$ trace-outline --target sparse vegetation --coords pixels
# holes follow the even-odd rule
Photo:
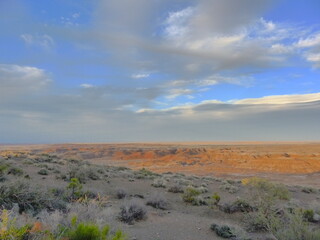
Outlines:
[[[226,191],[232,194],[234,194],[234,193],[238,192],[239,188],[238,187],[234,185],[229,182],[225,181],[223,181],[219,188],[220,188],[220,190]]]
[[[315,188],[294,186],[289,187],[260,178],[251,178],[245,179],[241,182],[234,180],[226,180],[209,177],[200,177],[174,173],[157,174],[145,169],[134,171],[125,167],[99,166],[78,159],[70,160],[51,155],[43,155],[36,153],[32,155],[18,155],[12,154],[7,158],[0,158],[0,180],[4,179],[5,183],[0,183],[0,239],[7,240],[15,239],[20,240],[124,240],[124,234],[105,225],[119,226],[142,221],[137,226],[138,231],[145,231],[144,227],[151,223],[156,225],[154,229],[159,232],[164,229],[166,219],[177,221],[183,226],[184,217],[188,218],[188,222],[194,221],[194,227],[198,228],[199,240],[204,234],[212,239],[212,234],[222,237],[239,240],[250,239],[255,240],[256,235],[263,239],[270,235],[279,240],[318,240],[320,235],[317,228],[320,221],[319,191]],[[214,232],[207,231],[211,221],[208,216],[214,221],[217,215],[221,221],[211,227]],[[53,176],[47,177],[37,172],[42,170]],[[124,226],[129,228],[131,232],[137,231],[135,227]],[[208,204],[212,207],[193,207]],[[150,216],[147,220],[147,209],[150,209]],[[207,223],[205,228],[199,224]],[[70,221],[75,215],[77,220]],[[128,238],[135,239],[135,235]],[[190,233],[189,228],[185,231]],[[171,193],[182,193],[177,195]],[[254,236],[250,238],[244,236]]]
[[[147,205],[151,206],[158,209],[164,210],[168,209],[169,204],[167,200],[162,194],[158,193],[155,193],[151,195],[147,201]]]
[[[48,175],[49,173],[47,169],[43,168],[39,170],[38,173],[40,175]]]
[[[20,213],[26,211],[35,214],[46,208],[50,208],[52,203],[49,193],[45,193],[41,191],[31,188],[28,184],[20,182],[15,182],[7,184],[0,186],[0,207],[7,209],[12,209],[15,204],[17,204]]]
[[[154,179],[154,180],[152,184],[153,187],[160,188],[166,188],[167,184],[167,181],[163,178],[158,178]]]
[[[66,229],[66,234],[65,234],[69,240],[123,240],[125,239],[125,235],[119,230],[114,234],[116,235],[110,235],[110,227],[107,225],[102,228],[98,228],[100,227],[95,224],[91,223],[77,223],[77,220],[75,216],[72,220],[71,228],[70,229]]]
[[[128,195],[126,190],[121,188],[122,189],[117,189],[117,190],[116,194],[118,199],[122,199],[126,197]]]
[[[180,185],[177,184],[173,185],[168,188],[168,192],[177,193],[184,193],[183,187]]]
[[[80,182],[77,178],[72,178],[69,183],[67,187],[67,189],[70,189],[71,191],[71,198],[74,199],[80,198],[83,194],[82,189],[82,184]]]
[[[219,194],[218,193],[214,193],[212,196],[213,201],[213,205],[217,206],[219,203],[221,198]]]
[[[123,204],[120,209],[119,218],[122,221],[129,224],[133,224],[135,221],[139,221],[144,219],[146,217],[147,211],[145,207],[141,202],[136,200],[137,199],[133,199]]]
[[[225,225],[220,226],[216,224],[212,224],[210,228],[219,236],[223,238],[227,238],[228,239],[232,238],[236,238],[236,236],[233,232],[231,228],[229,226]]]

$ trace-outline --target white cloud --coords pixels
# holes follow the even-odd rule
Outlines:
[[[0,97],[16,97],[16,95],[23,95],[28,94],[31,92],[36,92],[41,90],[48,85],[51,81],[47,74],[44,70],[35,67],[15,65],[5,64],[0,64],[0,82],[1,86],[0,91]]]
[[[164,31],[165,33],[165,37],[169,38],[179,38],[185,36],[188,32],[189,28],[188,26],[188,22],[193,14],[194,14],[195,9],[192,7],[188,7],[184,9],[179,11],[174,12],[170,12],[169,15],[165,21],[166,26]]]
[[[202,109],[206,106],[212,106],[212,110],[219,109],[219,115],[222,116],[221,111],[229,115],[231,114],[236,115],[241,113],[233,111],[240,106],[251,106],[253,111],[269,111],[273,109],[278,109],[278,106],[281,105],[285,108],[293,104],[309,103],[316,102],[320,101],[320,93],[312,93],[310,94],[302,94],[282,95],[278,95],[266,96],[258,98],[250,98],[238,100],[221,101],[217,100],[205,100],[198,103],[190,103],[162,109],[141,109],[136,112],[141,113],[145,113],[150,112],[154,113],[159,112],[170,112],[175,111],[179,112],[184,111],[193,112]],[[255,105],[262,105],[258,108],[256,108]],[[183,90],[180,91],[183,93]]]
[[[80,13],[75,13],[71,15],[73,16],[72,17],[75,19],[79,18],[80,17]]]
[[[54,47],[55,43],[55,42],[52,37],[46,34],[41,35],[23,34],[19,36],[21,37],[21,39],[28,45],[40,46],[41,47],[45,49],[50,49]]]
[[[296,44],[296,46],[304,48],[306,48],[318,46],[320,45],[320,34],[315,34],[317,35],[312,36],[302,39],[299,40]]]
[[[320,35],[319,33],[317,34],[313,34],[313,35],[306,38],[301,39],[294,45],[298,48],[299,48],[303,49],[302,54],[306,61],[310,62],[314,68],[320,68]]]
[[[170,90],[169,91],[169,95],[166,95],[165,97],[170,100],[172,100],[180,96],[186,95],[189,99],[193,97],[191,95],[194,91],[190,89],[172,89]]]
[[[320,93],[313,93],[311,94],[299,94],[283,95],[279,95],[269,96],[258,98],[245,99],[241,100],[235,100],[231,102],[234,104],[277,104],[275,105],[282,104],[303,103],[311,102],[316,101],[320,101]]]
[[[137,73],[139,74],[134,74],[130,76],[135,79],[147,78],[151,75],[148,73]]]
[[[80,87],[85,88],[93,88],[94,86],[95,85],[89,84],[83,83],[85,84],[81,84]]]

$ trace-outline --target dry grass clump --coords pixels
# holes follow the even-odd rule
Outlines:
[[[168,183],[166,179],[162,178],[156,178],[151,185],[156,188],[166,188],[166,187]]]
[[[255,208],[249,204],[246,200],[238,198],[238,199],[230,204],[222,204],[224,205],[220,206],[220,210],[224,211],[223,212],[231,214],[237,212],[241,212],[245,213],[252,212],[256,209]]]
[[[17,204],[19,208],[19,212],[21,213],[25,211],[35,214],[39,212],[43,209],[48,209],[52,208],[52,204],[54,200],[51,198],[49,193],[46,193],[36,189],[31,188],[29,184],[20,182],[14,182],[7,184],[0,186],[0,204],[3,208],[8,209],[12,209],[15,204]]]
[[[153,193],[148,199],[146,204],[153,207],[157,209],[166,210],[167,208],[168,210],[169,204],[167,200],[164,196],[165,195],[155,192],[157,193]]]
[[[251,177],[253,178],[247,178],[242,180],[242,184],[246,186],[248,186],[256,190],[256,191],[263,192],[271,197],[277,198],[283,200],[289,200],[290,198],[290,193],[286,186],[282,184],[279,184],[273,183],[265,179],[256,177]]]
[[[161,175],[156,173],[155,173],[148,170],[144,168],[143,168],[139,170],[134,172],[134,175],[136,179],[155,179],[153,178],[158,177]]]
[[[176,184],[169,186],[168,191],[168,192],[175,193],[184,193],[184,190],[182,186],[178,184]]]
[[[137,200],[138,199],[132,199],[132,200],[125,202],[120,208],[119,219],[124,222],[128,224],[132,224],[136,221],[138,221],[142,220],[146,217],[147,211],[145,206],[142,202]]]
[[[124,199],[128,194],[126,190],[122,188],[118,188],[120,189],[117,189],[116,194],[117,198],[120,199]]]
[[[239,187],[238,187],[227,181],[223,181],[221,185],[219,186],[220,190],[226,191],[230,193],[231,194],[233,194],[239,191]]]

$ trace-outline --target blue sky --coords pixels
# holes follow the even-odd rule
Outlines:
[[[92,1],[50,0],[13,0],[0,2],[0,143],[110,142],[155,141],[192,141],[319,140],[320,97],[320,2],[316,0],[238,0],[96,0]]]

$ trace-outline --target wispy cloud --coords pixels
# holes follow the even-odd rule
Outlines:
[[[29,34],[25,33],[20,36],[21,38],[27,45],[32,46],[38,46],[48,50],[49,49],[53,48],[55,44],[55,42],[52,37],[46,34],[41,35],[37,35]]]

